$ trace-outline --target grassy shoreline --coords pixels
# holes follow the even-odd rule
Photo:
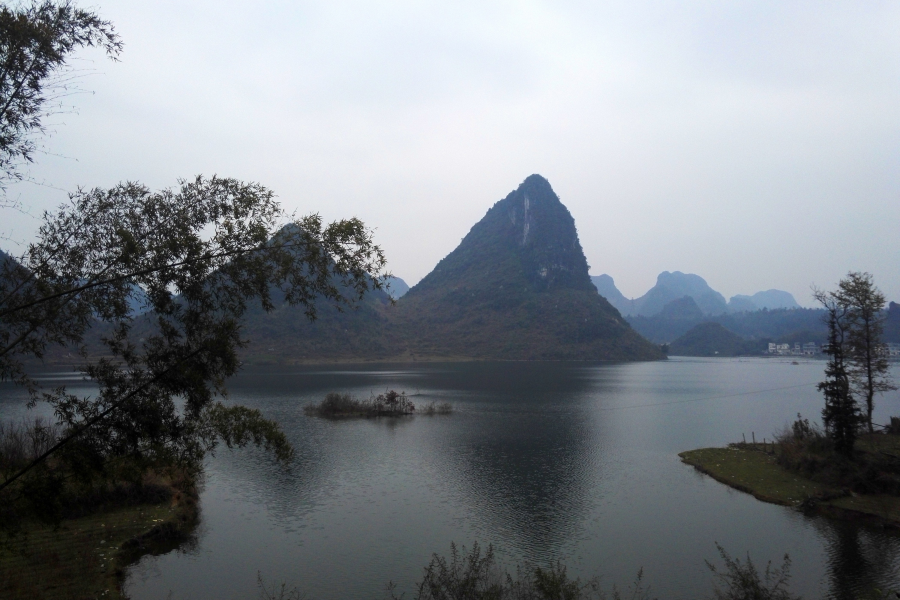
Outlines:
[[[703,448],[679,453],[681,460],[699,471],[728,486],[751,495],[762,501],[796,508],[810,514],[819,514],[835,518],[858,521],[893,529],[900,529],[900,497],[884,494],[860,494],[814,481],[786,469],[776,462],[777,446],[769,443],[764,451],[764,444],[742,444],[731,444],[725,448]]]
[[[123,588],[127,567],[146,555],[169,551],[189,538],[199,515],[196,489],[192,486],[186,490],[168,486],[170,496],[162,502],[113,507],[85,516],[63,520],[57,527],[41,524],[26,525],[23,533],[0,544],[0,598],[54,599],[107,598],[125,600]]]

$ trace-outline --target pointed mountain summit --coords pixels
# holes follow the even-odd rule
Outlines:
[[[522,360],[559,359],[620,360],[662,358],[658,349],[635,333],[615,308],[599,295],[591,280],[572,216],[553,191],[548,181],[539,175],[531,175],[512,193],[489,209],[483,219],[474,225],[463,241],[397,303],[397,324],[411,356],[442,356]]]
[[[484,277],[494,282],[500,276],[510,282],[525,283],[530,290],[569,289],[593,290],[586,261],[577,236],[574,219],[553,191],[546,179],[538,175],[532,175],[504,199],[496,203],[479,222],[475,224],[457,248],[438,263],[434,270],[412,289],[419,293],[433,288],[480,280]]]

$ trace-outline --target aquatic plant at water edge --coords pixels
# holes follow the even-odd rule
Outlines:
[[[448,558],[435,553],[426,567],[412,597],[418,600],[652,600],[651,589],[645,584],[643,569],[639,570],[633,583],[623,590],[613,585],[608,592],[601,587],[599,577],[595,576],[585,581],[570,576],[565,565],[560,561],[552,561],[544,568],[528,563],[516,565],[514,576],[497,561],[492,544],[483,549],[476,541],[469,550],[452,542]],[[712,597],[716,600],[800,600],[800,596],[792,595],[788,590],[791,560],[786,553],[780,567],[773,567],[770,560],[761,574],[748,554],[745,562],[730,555],[716,542],[716,548],[724,565],[721,569],[708,561],[704,561],[714,576]],[[296,587],[290,588],[286,583],[268,588],[258,572],[257,581],[261,600],[280,600],[305,598]],[[399,600],[407,596],[403,592],[398,597],[396,583],[388,582],[385,596],[391,600]]]
[[[723,547],[716,543],[716,547],[726,569],[721,571],[707,560],[706,565],[714,575],[717,583],[713,591],[713,597],[717,600],[799,600],[799,596],[791,595],[787,588],[790,577],[790,557],[785,553],[781,568],[773,568],[770,560],[767,564],[762,576],[748,554],[743,564],[740,559],[731,557]]]
[[[288,588],[286,582],[278,586],[274,584],[270,587],[266,585],[261,573],[257,571],[257,587],[259,591],[259,596],[260,600],[304,600],[307,596],[301,593],[296,587]]]

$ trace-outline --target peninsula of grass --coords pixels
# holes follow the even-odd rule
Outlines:
[[[417,408],[405,393],[391,390],[382,394],[361,400],[348,394],[328,393],[320,403],[311,403],[304,407],[304,412],[309,416],[316,416],[330,418],[363,417],[397,417],[410,416],[415,414],[434,415],[444,415],[452,413],[452,406],[446,402],[437,403],[433,401]]]
[[[798,508],[806,512],[845,519],[858,520],[893,528],[900,528],[900,435],[868,434],[858,438],[853,456],[847,457],[835,453],[820,434],[795,437],[785,433],[775,442],[765,444],[736,443],[724,448],[705,448],[679,453],[681,460],[729,487],[751,494],[762,501]]]

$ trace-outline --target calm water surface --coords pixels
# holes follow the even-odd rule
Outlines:
[[[286,470],[257,450],[223,451],[209,460],[202,498],[202,521],[193,544],[178,552],[144,559],[130,570],[126,591],[136,600],[163,598],[257,598],[257,572],[269,583],[286,583],[317,599],[380,598],[389,579],[409,595],[433,552],[447,554],[451,545],[492,544],[504,563],[564,561],[573,574],[627,587],[640,567],[655,596],[666,599],[710,596],[711,578],[703,559],[717,559],[716,541],[735,556],[749,554],[761,566],[788,553],[793,561],[791,590],[808,598],[849,598],[873,585],[900,587],[900,537],[875,529],[806,516],[729,489],[679,462],[679,451],[764,436],[769,439],[799,413],[818,419],[822,401],[814,386],[822,377],[823,362],[768,359],[673,359],[663,362],[632,364],[538,363],[477,363],[394,365],[351,365],[245,372],[232,382],[230,401],[256,407],[281,423],[297,450],[297,461]],[[456,411],[449,416],[333,421],[304,417],[301,407],[333,390],[365,397],[392,388],[415,394],[415,402],[451,401]],[[896,393],[880,401],[875,417],[883,422],[900,408]]]

